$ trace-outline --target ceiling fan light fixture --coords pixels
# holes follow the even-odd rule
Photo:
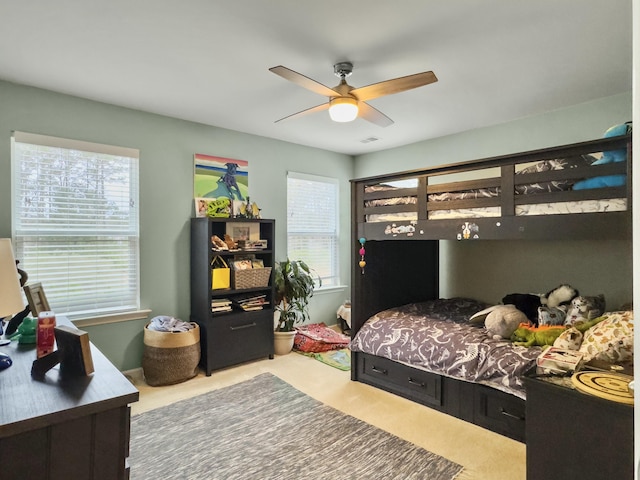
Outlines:
[[[331,119],[336,122],[349,122],[355,120],[358,115],[358,107],[356,99],[349,97],[337,97],[330,100],[329,114]]]

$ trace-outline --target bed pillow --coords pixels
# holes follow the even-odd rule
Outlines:
[[[480,311],[490,306],[490,305],[484,302],[470,298],[460,297],[454,297],[446,299],[438,299],[412,304],[412,310],[417,314],[428,316],[435,319],[452,321],[458,323],[468,322],[471,316]]]
[[[615,363],[631,359],[633,356],[633,311],[620,311],[616,312],[605,313],[604,319],[586,331],[581,345],[579,351],[585,354],[585,361],[589,361],[595,359]]]
[[[596,158],[590,155],[578,155],[578,156],[566,158],[545,160],[525,168],[516,172],[517,175],[522,174],[528,174],[556,170],[585,167],[589,166],[596,161]],[[574,178],[573,179],[557,180],[532,184],[518,185],[514,188],[517,194],[526,194],[570,190],[575,182]]]

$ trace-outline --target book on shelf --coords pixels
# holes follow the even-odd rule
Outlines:
[[[214,306],[221,306],[230,305],[232,304],[232,300],[225,298],[222,298],[218,299],[212,299],[211,301],[211,305]]]
[[[566,349],[550,346],[539,355],[536,360],[537,366],[551,373],[562,373],[576,371],[580,367],[584,357],[584,354],[578,351]]]
[[[265,306],[269,304],[269,302],[266,298],[266,294],[248,294],[244,295],[240,295],[233,297],[233,304],[245,311],[249,311],[260,310]]]
[[[216,313],[227,312],[232,311],[232,300],[225,298],[218,299],[211,299],[211,312]]]

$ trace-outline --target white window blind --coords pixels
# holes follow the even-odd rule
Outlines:
[[[139,310],[139,265],[138,150],[18,132],[14,132],[12,141],[13,201],[12,207],[14,244],[20,265],[29,275],[29,283],[40,282],[52,310],[73,319],[85,318]]]
[[[336,286],[340,284],[338,263],[339,259],[338,244],[339,192],[337,179],[292,172],[288,172],[287,181],[287,254],[290,259],[304,261],[319,274],[322,280],[322,287]]]

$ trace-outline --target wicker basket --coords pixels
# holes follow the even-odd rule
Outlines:
[[[170,385],[185,381],[196,376],[198,372],[198,366],[200,359],[200,330],[198,325],[194,323],[194,328],[185,332],[165,332],[150,330],[147,325],[144,329],[144,349],[142,365],[146,383],[152,386]]]
[[[232,270],[232,277],[233,283],[232,288],[237,289],[244,289],[268,286],[271,273],[271,267],[266,267],[262,268],[253,268],[241,270]]]

